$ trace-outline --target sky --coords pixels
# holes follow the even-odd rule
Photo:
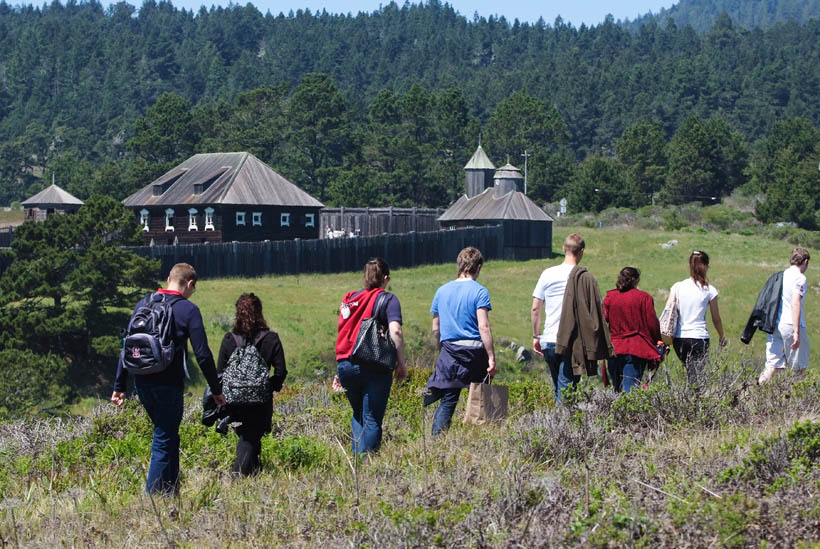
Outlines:
[[[508,0],[504,1],[478,0],[449,0],[448,3],[463,16],[471,20],[475,12],[484,17],[492,15],[504,15],[511,23],[516,17],[522,22],[536,22],[540,16],[551,25],[559,14],[565,22],[577,27],[583,23],[587,25],[595,25],[602,22],[607,14],[611,13],[615,19],[633,19],[650,11],[657,13],[662,8],[669,8],[676,2],[672,0],[622,0],[616,3],[609,0]],[[268,11],[275,15],[281,12],[286,14],[292,10],[308,8],[313,12],[324,9],[331,13],[344,13],[373,12],[389,2],[382,0],[250,0],[263,14]],[[176,7],[197,10],[203,5],[209,8],[213,5],[227,5],[229,0],[171,0]],[[126,0],[137,7],[141,4],[141,0]],[[247,0],[234,0],[236,4],[245,5]],[[398,5],[404,4],[403,0],[397,0]]]

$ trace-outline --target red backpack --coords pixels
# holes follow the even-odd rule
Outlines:
[[[349,292],[343,299],[339,307],[338,328],[338,335],[335,349],[337,361],[349,358],[352,352],[360,330],[362,321],[372,316],[373,307],[379,294],[384,291],[381,287],[370,290],[360,290]]]

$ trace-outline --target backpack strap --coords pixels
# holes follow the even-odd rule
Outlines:
[[[259,342],[271,331],[265,330],[263,330],[258,333],[254,339],[253,344],[255,346],[259,344]]]

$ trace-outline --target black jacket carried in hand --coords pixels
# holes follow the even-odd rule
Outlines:
[[[777,326],[781,302],[783,279],[783,272],[779,271],[770,277],[759,294],[755,305],[740,338],[742,342],[749,344],[756,329],[758,329],[769,334],[773,333]]]

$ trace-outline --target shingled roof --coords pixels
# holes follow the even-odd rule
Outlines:
[[[80,206],[85,203],[54,184],[53,184],[20,204],[25,207],[29,207],[69,205],[75,205]]]
[[[124,200],[124,204],[128,207],[201,204],[258,205],[273,205],[315,207],[322,208],[323,204],[277,173],[269,166],[248,152],[196,154]]]
[[[494,170],[495,167],[483,149],[480,144],[479,144],[475,152],[464,168],[465,170],[476,169],[480,170],[489,169]]]
[[[470,220],[515,220],[552,221],[554,220],[524,194],[516,191],[511,191],[496,197],[496,189],[488,188],[482,193],[471,198],[463,195],[446,211],[439,218],[439,222]]]

